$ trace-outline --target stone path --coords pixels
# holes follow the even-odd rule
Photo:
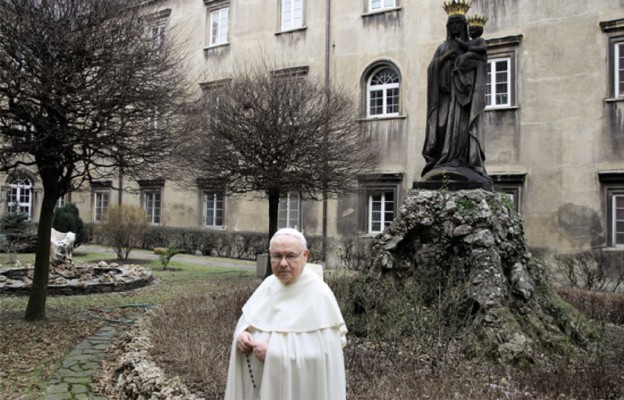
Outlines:
[[[100,369],[100,363],[104,358],[107,350],[112,340],[120,331],[114,327],[103,327],[95,334],[85,339],[72,350],[68,355],[61,366],[56,372],[42,400],[106,400],[106,397],[95,393],[95,385],[92,376]]]
[[[101,361],[105,358],[107,350],[112,340],[124,327],[108,327],[102,328],[95,334],[86,338],[69,353],[61,366],[55,373],[49,384],[46,393],[41,400],[107,400],[107,397],[96,393],[94,381],[92,377],[100,368]],[[251,270],[255,269],[255,262],[250,261],[232,260],[207,257],[181,255],[176,256],[176,260],[198,264],[231,268],[238,268]],[[133,258],[140,259],[154,259],[159,257],[149,251],[133,250]],[[84,245],[79,248],[84,251],[108,253],[113,251],[102,246],[90,245]]]

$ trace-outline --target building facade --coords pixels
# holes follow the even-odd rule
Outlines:
[[[529,245],[569,252],[593,247],[624,248],[624,4],[619,0],[586,1],[582,0],[473,0],[471,12],[488,17],[483,36],[488,41],[488,77],[486,103],[481,135],[486,157],[486,167],[498,190],[509,193],[522,216]],[[427,66],[446,33],[446,15],[439,0],[151,0],[158,10],[153,16],[154,40],[176,40],[182,53],[197,97],[218,82],[231,77],[242,64],[263,60],[279,69],[294,68],[350,91],[358,106],[357,119],[364,133],[374,138],[382,163],[371,175],[359,177],[359,192],[328,202],[328,237],[374,236],[392,221],[406,193],[419,178],[425,161],[421,155],[424,140],[427,103]],[[235,231],[267,231],[269,205],[259,196],[234,196],[202,187],[182,187],[164,178],[133,182],[121,176],[119,182],[100,182],[64,199],[78,204],[83,220],[97,222],[110,204],[122,203],[142,205],[154,225],[197,227]],[[321,235],[322,204],[289,192],[280,203],[279,226],[293,226],[309,234]],[[42,188],[35,172],[23,171],[4,180],[5,207],[18,207],[36,217]],[[115,190],[120,184],[129,190]]]

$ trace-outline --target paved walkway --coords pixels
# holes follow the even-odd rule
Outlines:
[[[103,327],[95,334],[85,339],[70,352],[64,361],[61,367],[56,372],[52,379],[45,395],[41,400],[107,400],[105,396],[95,394],[95,385],[92,376],[100,369],[100,362],[106,357],[106,351],[112,340],[119,332],[117,328],[113,327]]]

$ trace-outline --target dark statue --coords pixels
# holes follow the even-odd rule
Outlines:
[[[471,5],[462,0],[445,3],[444,8],[448,14],[446,39],[437,49],[433,58],[428,67],[427,114],[426,136],[422,154],[427,162],[422,172],[423,181],[439,182],[448,180],[460,183],[459,188],[474,188],[478,187],[491,190],[493,181],[487,176],[484,164],[485,156],[479,138],[479,126],[485,106],[485,96],[487,72],[487,48],[485,40],[481,36],[486,18],[480,17],[472,17],[467,20],[465,13]],[[468,28],[470,22],[470,37]],[[473,185],[460,185],[466,183]]]

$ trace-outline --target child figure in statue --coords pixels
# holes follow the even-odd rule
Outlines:
[[[473,57],[478,61],[487,62],[487,45],[486,40],[481,37],[484,30],[484,26],[487,21],[486,17],[476,15],[467,18],[469,38],[472,40],[464,41],[459,38],[455,38],[459,44],[461,49],[467,51],[459,57]]]

